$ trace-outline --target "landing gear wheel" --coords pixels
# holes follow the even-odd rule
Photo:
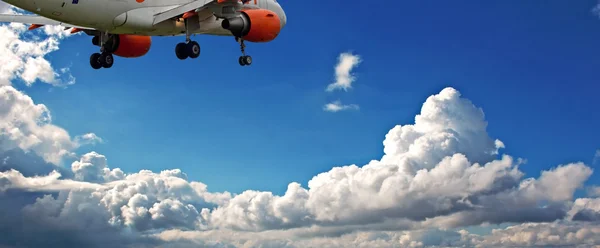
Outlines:
[[[94,36],[92,39],[92,44],[96,46],[99,46],[100,44],[100,37],[98,36]]]
[[[112,67],[114,62],[114,58],[112,54],[108,53],[103,53],[100,58],[100,61],[103,67],[106,68],[110,68]]]
[[[239,59],[239,64],[242,66],[248,66],[252,64],[252,58],[253,57],[245,55],[247,56],[240,56]]]
[[[184,43],[180,43],[176,45],[175,52],[177,57],[181,60],[185,60],[188,56],[187,49],[187,45]]]
[[[100,58],[102,55],[98,53],[95,53],[90,56],[90,64],[93,69],[100,69],[102,66],[102,62],[101,64]]]
[[[187,51],[188,56],[193,59],[199,57],[201,51],[200,48],[199,44],[195,41],[191,41],[186,45]]]

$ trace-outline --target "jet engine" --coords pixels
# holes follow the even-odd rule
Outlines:
[[[105,43],[105,49],[109,52],[121,57],[132,58],[140,57],[145,55],[150,49],[151,45],[151,37],[147,36],[133,35],[120,34],[118,35],[111,35],[110,39]],[[99,46],[99,37],[97,36],[93,38],[92,44]]]
[[[230,31],[236,37],[240,37],[251,42],[266,42],[274,40],[277,37],[281,30],[281,22],[279,16],[273,11],[262,9],[245,9],[247,10],[242,10],[239,16],[222,20],[222,27]]]

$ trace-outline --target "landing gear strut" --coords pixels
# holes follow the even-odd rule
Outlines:
[[[107,33],[100,34],[102,35],[96,36],[92,39],[92,44],[100,46],[100,53],[95,53],[90,56],[90,64],[93,69],[107,68],[111,68],[114,63],[114,58],[110,50],[107,45],[111,38]]]
[[[186,31],[186,39],[185,43],[178,43],[175,48],[175,52],[177,57],[181,60],[184,60],[188,58],[188,57],[194,59],[200,56],[201,49],[199,44],[195,41],[191,41],[190,36],[191,36],[188,25],[188,20],[184,19]]]
[[[240,38],[236,37],[236,39],[240,45],[242,56],[240,56],[238,60],[240,65],[243,66],[248,66],[252,64],[252,57],[248,55],[246,55],[245,51],[245,47],[244,40]]]

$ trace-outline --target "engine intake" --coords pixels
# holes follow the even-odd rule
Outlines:
[[[272,11],[263,9],[249,9],[245,10],[242,10],[239,16],[223,20],[222,25],[223,28],[230,31],[234,36],[239,37],[252,42],[266,42],[274,40],[277,37],[281,30],[281,22],[278,15]]]

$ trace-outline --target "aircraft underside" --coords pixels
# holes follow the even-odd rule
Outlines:
[[[65,23],[74,24],[71,32],[83,32],[93,37],[92,44],[99,47],[99,52],[90,55],[90,64],[93,69],[110,68],[114,65],[114,56],[133,58],[144,56],[151,49],[151,36],[184,36],[186,40],[175,45],[175,56],[181,60],[198,58],[201,52],[201,48],[198,42],[192,40],[191,35],[200,34],[235,37],[235,41],[239,44],[242,55],[238,59],[240,66],[247,66],[252,64],[252,57],[245,53],[245,41],[256,42],[268,42],[275,39],[287,21],[284,12],[275,0],[240,0],[194,0],[190,2],[180,2],[190,0],[170,0],[170,4],[175,1],[179,1],[178,5],[145,8],[125,6],[118,6],[121,2],[110,5],[103,4],[99,0],[86,2],[88,10],[92,4],[99,11],[74,11],[81,6],[75,6],[77,0],[72,0],[73,5],[66,5],[62,0],[47,0],[46,4],[54,2],[57,4],[44,8],[40,8],[41,1],[25,0],[4,0],[14,5],[37,14],[38,19],[47,22],[58,22],[62,25],[69,27]],[[31,30],[44,25],[32,23]],[[5,21],[9,17],[5,15],[1,21]],[[57,1],[63,2],[59,9]],[[135,0],[140,4],[145,0]],[[106,14],[117,12],[115,15]],[[12,16],[15,20],[20,18]],[[118,8],[126,10],[114,10]]]

